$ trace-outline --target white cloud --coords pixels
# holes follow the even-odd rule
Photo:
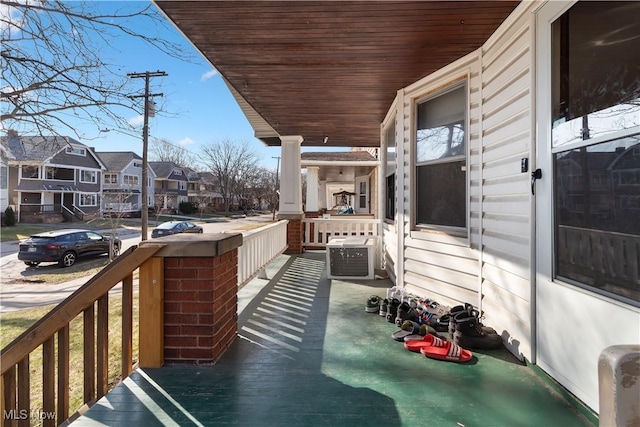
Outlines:
[[[138,115],[128,119],[127,122],[131,125],[135,126],[142,125],[144,122],[144,116],[142,115]]]
[[[178,140],[178,145],[184,147],[184,146],[194,144],[194,142],[191,138],[187,137],[179,141]]]
[[[202,75],[200,80],[203,81],[205,81],[213,77],[218,74],[217,70],[213,69],[213,70],[207,72]]]

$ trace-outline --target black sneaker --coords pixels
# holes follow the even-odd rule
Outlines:
[[[379,296],[373,295],[368,298],[368,299],[365,306],[365,311],[368,313],[378,313],[380,309],[380,307],[381,301]]]
[[[389,302],[387,308],[386,318],[389,323],[394,323],[397,316],[398,307],[400,306],[400,301],[396,298],[392,298]]]

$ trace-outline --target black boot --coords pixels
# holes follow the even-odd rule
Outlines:
[[[488,350],[500,348],[503,344],[501,336],[496,333],[487,333],[484,329],[477,317],[473,315],[468,317],[463,318],[458,315],[455,321],[455,330],[452,337],[454,343],[465,349],[473,349]]]
[[[454,334],[456,330],[455,326],[458,321],[467,318],[474,317],[477,319],[482,331],[487,334],[496,334],[497,332],[492,327],[483,326],[479,319],[480,314],[478,310],[474,309],[471,304],[466,303],[464,306],[461,305],[453,307],[450,311],[451,315],[449,319],[448,331],[452,340]]]

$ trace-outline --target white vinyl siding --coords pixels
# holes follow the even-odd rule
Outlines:
[[[533,158],[534,132],[532,85],[533,32],[531,26],[533,22],[530,12],[535,5],[523,3],[494,36],[482,49],[483,72],[482,103],[482,151],[476,164],[480,166],[482,212],[479,217],[479,227],[472,235],[483,247],[481,263],[481,292],[484,296],[483,303],[487,323],[499,331],[507,330],[510,338],[504,343],[515,355],[532,359],[531,296],[531,255],[532,251],[531,234],[532,227],[530,173],[535,163]],[[519,168],[523,158],[529,159],[529,171],[523,174]]]
[[[385,255],[387,263],[392,263],[406,290],[451,305],[468,302],[483,309],[486,315],[485,322],[499,332],[508,331],[507,346],[517,357],[532,359],[531,331],[531,214],[530,171],[534,164],[532,147],[534,143],[531,87],[533,79],[531,68],[533,35],[531,29],[533,4],[522,3],[482,48],[404,89],[397,106],[399,132],[402,143],[398,148],[397,208],[402,210],[396,236],[389,223],[384,230],[384,248],[393,253]],[[466,79],[468,93],[467,120],[467,231],[422,230],[415,227],[415,172],[412,146],[415,142],[415,103],[422,98]],[[521,158],[529,159],[530,170],[526,173],[520,173]]]
[[[400,260],[404,260],[404,283],[407,290],[422,296],[434,299],[443,304],[452,305],[467,302],[477,305],[478,269],[478,253],[471,248],[468,236],[477,225],[477,194],[477,189],[467,183],[467,210],[472,209],[471,214],[467,213],[467,230],[455,230],[451,234],[444,230],[420,230],[415,228],[415,175],[414,160],[415,152],[412,148],[415,143],[416,109],[416,102],[447,87],[466,82],[467,100],[467,148],[464,154],[467,159],[467,180],[477,181],[477,171],[473,171],[473,150],[478,151],[480,102],[480,63],[478,55],[474,53],[405,89],[405,97],[403,117],[404,137],[402,156],[398,155],[398,162],[403,161],[405,173],[404,180],[397,182],[404,187],[405,200],[398,199],[398,205],[403,207],[405,212],[403,230],[404,253],[399,255]]]

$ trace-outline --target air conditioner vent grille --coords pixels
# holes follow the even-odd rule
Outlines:
[[[365,247],[356,247],[354,248],[330,248],[330,276],[356,277],[364,277],[369,275],[369,250]]]
[[[346,280],[355,279],[366,279],[370,280],[374,278],[374,245],[375,239],[370,237],[352,236],[352,237],[332,239],[327,245],[326,253],[327,259],[327,277],[330,279],[342,279]]]

